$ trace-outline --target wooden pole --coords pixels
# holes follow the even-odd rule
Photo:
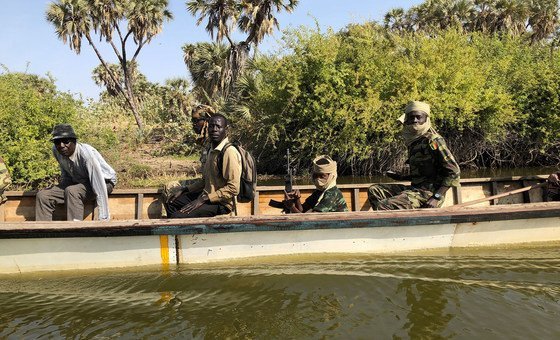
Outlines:
[[[455,205],[448,207],[447,210],[453,210],[480,203],[509,196],[525,192],[546,186],[548,182],[547,181],[530,186],[495,195],[490,196],[483,198]]]

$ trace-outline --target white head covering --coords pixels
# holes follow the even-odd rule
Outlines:
[[[325,191],[335,186],[336,186],[337,170],[337,162],[333,160],[330,156],[325,155],[321,155],[316,157],[313,161],[313,173],[325,174],[329,174],[329,176],[326,180],[318,179],[314,180],[314,183],[317,189],[320,190]]]
[[[405,110],[405,114],[401,115],[398,119],[403,125],[402,135],[407,145],[411,145],[415,141],[430,131],[434,133],[436,132],[432,127],[430,117],[430,111],[431,113],[430,105],[424,102],[418,101],[412,101],[407,104]],[[427,117],[425,122],[422,124],[418,124],[406,125],[405,123],[408,113],[418,111],[426,113]]]

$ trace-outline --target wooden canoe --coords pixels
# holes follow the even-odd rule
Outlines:
[[[162,265],[167,269],[170,265],[209,262],[251,257],[300,254],[345,253],[364,253],[377,254],[471,247],[486,247],[560,241],[560,203],[542,203],[542,189],[520,194],[458,210],[447,209],[451,204],[464,202],[531,185],[544,181],[545,176],[461,180],[463,187],[452,192],[443,208],[385,212],[370,211],[367,201],[367,185],[340,185],[353,212],[342,213],[281,215],[278,210],[267,206],[269,199],[281,199],[282,187],[259,187],[257,198],[253,202],[240,206],[241,217],[225,216],[207,219],[193,219],[175,220],[159,219],[161,211],[157,190],[116,190],[109,200],[114,219],[110,222],[85,221],[81,222],[22,222],[33,219],[34,193],[8,192],[9,201],[1,207],[0,240],[0,274],[46,271],[153,265]],[[312,187],[301,187],[304,196],[312,191]]]

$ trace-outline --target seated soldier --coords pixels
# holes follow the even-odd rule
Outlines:
[[[410,175],[402,175],[388,170],[387,175],[396,180],[411,181],[411,185],[391,184],[384,184],[372,185],[368,190],[368,200],[374,210],[386,210],[409,209],[425,207],[430,208],[440,207],[443,203],[446,193],[451,186],[459,187],[460,170],[458,165],[443,139],[432,127],[430,120],[430,106],[424,102],[413,101],[406,106],[405,114],[398,119],[403,125],[402,135],[408,150],[408,163],[410,167]]]
[[[221,156],[222,150],[229,142],[227,137],[228,125],[227,119],[221,113],[210,117],[208,124],[208,132],[211,143],[211,148],[206,162],[203,168],[203,178],[188,186],[178,198],[174,201],[174,205],[181,207],[170,215],[171,218],[181,218],[210,217],[230,213],[234,207],[235,199],[239,192],[242,171],[241,166],[241,156],[235,147],[227,147],[223,153],[223,159]],[[221,166],[217,163],[221,159]]]
[[[210,144],[208,138],[208,120],[215,112],[212,107],[201,104],[193,108],[191,113],[192,119],[192,128],[196,135],[196,144],[201,147],[201,154],[199,158],[202,167],[204,167],[210,148]],[[163,204],[168,217],[169,217],[185,205],[180,202],[176,202],[177,198],[182,195],[188,186],[196,182],[196,178],[189,180],[182,180],[165,183],[163,191]]]
[[[336,187],[337,169],[337,163],[328,156],[323,155],[316,157],[313,161],[313,172],[312,174],[313,182],[316,188],[311,195],[307,198],[303,204],[301,202],[301,194],[297,189],[289,193],[285,193],[285,198],[284,203],[286,208],[286,212],[291,213],[318,212],[341,212],[348,211],[347,205],[341,191]]]
[[[549,201],[560,201],[560,172],[556,173],[554,173],[549,176],[548,181],[546,188],[546,200]]]

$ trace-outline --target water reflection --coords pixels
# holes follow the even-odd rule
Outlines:
[[[553,248],[434,256],[376,257],[372,256],[277,260],[265,264],[243,263],[193,267],[188,265],[166,273],[156,269],[140,271],[113,271],[0,277],[0,338],[73,337],[119,337],[132,338],[147,337],[226,338],[312,338],[323,337],[346,338],[438,338],[499,336],[504,338],[528,335],[537,338],[552,338],[560,333],[557,317],[560,313],[560,248]]]
[[[396,293],[399,294],[405,293],[408,309],[407,320],[403,327],[407,332],[408,337],[433,338],[447,338],[455,334],[445,334],[448,327],[448,323],[453,319],[454,315],[448,311],[448,300],[451,298],[447,295],[454,292],[448,288],[449,279],[454,280],[459,279],[457,270],[450,266],[437,266],[437,271],[430,271],[424,275],[429,274],[431,279],[404,279],[398,286]],[[439,281],[434,279],[440,277],[447,279],[444,281]]]

